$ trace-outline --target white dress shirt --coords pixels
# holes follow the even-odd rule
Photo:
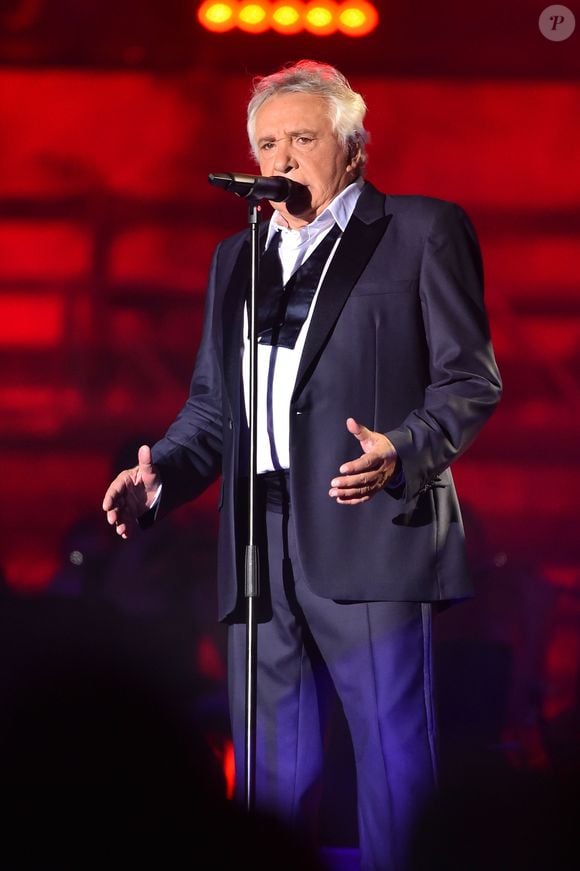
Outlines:
[[[257,444],[256,473],[289,468],[289,432],[290,402],[306,336],[322,282],[340,239],[340,236],[333,248],[325,265],[307,317],[300,331],[294,349],[258,344],[257,351]],[[282,224],[283,220],[276,210],[270,220],[266,242],[266,249],[276,232],[281,233],[279,248],[284,284],[310,255],[336,223],[343,232],[352,215],[363,184],[361,178],[344,189],[314,221],[299,229],[291,229]],[[246,308],[244,331],[243,378],[246,414],[249,421],[249,351],[247,312]]]

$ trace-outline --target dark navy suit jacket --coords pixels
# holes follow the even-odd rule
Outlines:
[[[305,344],[290,408],[290,489],[300,557],[307,582],[318,595],[339,600],[446,601],[471,595],[459,505],[449,465],[467,449],[500,400],[501,382],[494,357],[483,299],[482,266],[478,241],[467,215],[455,203],[419,196],[384,196],[367,181],[322,284]],[[247,536],[246,428],[241,391],[242,323],[249,270],[249,244],[246,230],[220,243],[214,255],[207,294],[205,323],[188,400],[164,437],[152,449],[164,483],[158,517],[204,490],[218,475],[222,475],[218,553],[219,616],[226,619],[243,597],[243,559]],[[386,488],[367,503],[354,507],[338,505],[327,493],[341,463],[360,455],[360,446],[344,425],[348,416],[390,437],[401,459],[405,483],[398,489]]]

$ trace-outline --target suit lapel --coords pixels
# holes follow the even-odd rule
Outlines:
[[[241,375],[241,359],[243,316],[243,307],[249,290],[250,248],[249,242],[246,238],[242,244],[231,273],[227,289],[224,297],[222,318],[223,334],[224,377],[226,389],[232,408],[236,408]]]
[[[247,234],[242,243],[233,267],[224,297],[222,316],[223,336],[224,377],[226,388],[232,407],[236,407],[239,395],[241,379],[241,363],[243,340],[244,304],[249,296],[250,284],[250,241]],[[259,227],[260,245],[262,249],[267,231],[267,221]]]
[[[298,393],[313,364],[317,358],[347,299],[387,229],[391,216],[385,214],[385,197],[370,184],[366,183],[328,269],[320,290],[307,335],[296,380],[294,396]]]

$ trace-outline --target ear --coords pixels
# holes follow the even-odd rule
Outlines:
[[[347,163],[346,170],[352,172],[358,172],[360,166],[362,155],[360,145],[355,142],[351,142],[348,147],[347,154]]]

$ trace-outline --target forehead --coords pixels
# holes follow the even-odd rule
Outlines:
[[[255,117],[255,131],[257,137],[261,137],[305,129],[322,131],[331,128],[328,101],[322,97],[314,94],[294,93],[282,93],[269,98],[258,110]]]

